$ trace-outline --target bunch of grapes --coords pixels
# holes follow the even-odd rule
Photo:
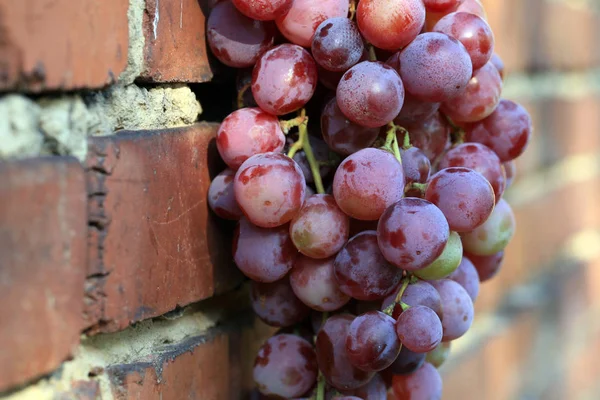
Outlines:
[[[327,399],[441,399],[442,381],[437,369],[448,356],[452,341],[464,335],[472,324],[479,285],[499,272],[504,250],[515,231],[515,217],[503,194],[515,175],[514,159],[524,152],[532,131],[531,118],[523,107],[501,97],[504,64],[494,52],[494,37],[479,0],[315,0],[224,0],[215,4],[207,24],[209,45],[217,59],[238,71],[237,109],[224,119],[217,134],[217,149],[228,167],[211,182],[208,204],[219,217],[237,221],[232,254],[239,269],[252,280],[251,299],[253,309],[265,323],[282,329],[259,349],[253,373],[260,398]]]

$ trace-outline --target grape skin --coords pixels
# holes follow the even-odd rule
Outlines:
[[[298,212],[304,202],[306,185],[301,169],[294,161],[285,155],[278,153],[263,153],[251,157],[242,164],[236,174],[234,181],[235,197],[244,215],[255,225],[265,228],[280,226],[290,221]]]
[[[513,182],[516,177],[517,172],[516,163],[513,161],[507,161],[509,162],[504,162],[502,165],[505,172],[506,178],[506,188],[507,188],[512,185]]]
[[[338,309],[345,305],[351,298],[343,293],[340,289],[334,274],[334,257],[322,260],[317,260],[304,256],[297,256],[294,266],[290,274],[290,283],[293,290],[297,297],[305,304],[311,308],[318,311],[333,311]]]
[[[347,334],[354,317],[347,314],[339,314],[329,317],[319,331],[316,340],[316,348],[317,360],[319,368],[330,385],[339,390],[351,390],[356,389],[368,383],[373,377],[375,373],[363,371],[353,366],[349,361],[345,348]]]
[[[475,71],[474,75],[469,82],[464,92],[459,96],[449,100],[443,103],[441,109],[443,113],[455,122],[474,122],[479,121],[489,116],[495,109],[499,103],[502,89],[502,80],[500,74],[490,61],[481,68]]]
[[[443,12],[447,12],[451,10],[455,10],[458,6],[462,4],[464,0],[423,0],[425,7],[428,12],[434,12],[438,13]]]
[[[390,294],[400,281],[403,272],[386,261],[382,255],[377,244],[377,234],[373,231],[365,231],[351,238],[338,254],[335,260],[335,275],[341,291],[354,298],[360,300],[368,301],[381,299]]]
[[[304,47],[310,48],[316,30],[321,23],[329,18],[340,17],[346,17],[349,4],[347,0],[294,0],[290,10],[284,15],[276,18],[276,24],[282,34],[291,42]]]
[[[443,385],[441,376],[434,366],[426,362],[420,368],[410,375],[397,375],[393,377],[393,388],[396,398],[403,400],[407,399],[416,400],[440,400],[442,397],[442,391]]]
[[[462,233],[461,236],[465,251],[472,254],[483,256],[490,256],[503,250],[507,246],[515,232],[516,226],[515,218],[512,210],[509,204],[502,198],[496,206],[492,214],[483,225],[470,232]]]
[[[276,18],[287,13],[292,6],[293,0],[232,0],[237,9],[242,13],[250,18],[257,20],[266,21],[274,20]]]
[[[424,306],[412,306],[403,312],[398,318],[395,324],[395,329],[398,337],[404,346],[410,350],[416,352],[424,353],[432,350],[441,342],[443,333],[441,320],[432,309]]]
[[[384,257],[391,263],[402,269],[413,271],[423,268],[430,264],[441,255],[449,237],[450,232],[447,221],[440,209],[428,201],[416,198],[406,198],[399,201],[387,209],[381,217],[379,221],[377,233],[379,246]]]
[[[427,353],[426,360],[427,362],[432,364],[434,367],[438,368],[446,361],[450,354],[451,342],[441,342],[436,348]]]
[[[510,161],[521,155],[527,146],[532,132],[532,123],[530,115],[523,107],[516,103],[506,99],[502,99],[492,114],[486,118],[478,122],[465,125],[466,140],[472,142],[476,142],[484,144],[496,153],[502,162]]]
[[[449,140],[451,128],[441,113],[437,112],[427,119],[414,123],[404,125],[409,132],[410,141],[412,145],[422,150],[429,159],[431,163],[435,163],[443,153]],[[402,143],[403,137],[398,137],[399,142]]]
[[[457,269],[461,261],[463,250],[462,242],[457,232],[451,232],[443,252],[436,260],[428,266],[413,273],[421,279],[432,280],[445,278]]]
[[[381,400],[386,398],[386,394],[387,390],[385,383],[383,379],[379,374],[375,374],[369,383],[356,389],[347,391],[342,391],[343,394],[347,396],[355,396],[354,399],[365,400]]]
[[[302,395],[315,384],[317,376],[317,369],[316,356],[311,344],[305,340],[296,336],[288,334],[280,334],[270,338],[260,349],[254,363],[253,377],[262,394],[280,396],[289,398]]]
[[[316,64],[309,53],[299,46],[288,44],[282,44],[264,53],[258,60],[254,68],[252,78],[252,92],[255,100],[262,110],[275,115],[283,115],[300,109],[310,100],[316,88],[317,82],[317,71]]]
[[[440,171],[431,178],[427,188],[425,198],[440,208],[447,220],[451,230],[459,232],[469,232],[482,225],[488,218],[494,209],[495,198],[492,186],[484,176],[471,169],[460,167],[450,167]]]
[[[377,220],[383,213],[385,209],[403,197],[405,183],[403,170],[401,165],[392,154],[384,150],[372,148],[368,148],[359,151],[347,157],[339,166],[334,176],[333,185],[333,195],[340,209],[353,218],[363,220]],[[374,175],[373,171],[378,171]]]
[[[221,1],[214,6],[207,21],[207,41],[213,54],[223,63],[231,67],[241,68],[253,66],[261,55],[273,45],[275,33],[274,27],[270,24],[254,21],[238,11],[230,1]]]
[[[425,9],[422,0],[403,0],[399,1],[379,0],[361,0],[358,4],[356,15],[357,22],[360,30],[363,36],[368,42],[381,49],[388,50],[397,50],[405,46],[413,40],[419,33],[424,25],[425,17]]]
[[[472,254],[465,253],[465,257],[471,260],[476,269],[481,283],[485,282],[494,277],[499,271],[503,261],[504,255],[504,251],[498,251],[500,252],[487,256],[480,256]]]
[[[472,323],[474,315],[473,304],[471,298],[464,288],[457,282],[447,279],[430,282],[436,288],[440,295],[442,306],[444,313],[442,320],[443,334],[442,341],[449,341],[454,340],[464,335],[470,327]]]
[[[448,278],[460,284],[467,292],[471,298],[474,303],[479,293],[480,284],[479,277],[477,270],[472,262],[464,255],[457,269],[448,276]]]
[[[292,267],[295,256],[297,252],[289,236],[288,227],[284,225],[279,227],[267,229],[258,227],[249,222],[246,218],[241,218],[234,233],[233,244],[233,254],[234,260],[239,269],[250,279],[261,282],[274,282],[285,276]]]
[[[505,74],[505,65],[503,61],[498,54],[494,53],[490,61],[495,67],[498,71],[502,80],[504,80]]]
[[[232,220],[239,220],[243,215],[241,210],[236,202],[233,190],[233,180],[236,172],[228,168],[217,175],[212,181],[209,187],[208,198],[208,202],[211,209],[221,218]]]
[[[276,327],[289,327],[302,321],[308,316],[310,309],[297,298],[293,291],[288,278],[285,277],[278,281],[270,283],[263,283],[252,281],[251,286],[250,295],[252,308],[257,316],[268,325]]]
[[[485,20],[487,16],[483,5],[480,0],[465,0],[455,11],[460,12],[470,13],[476,15]]]
[[[400,151],[405,178],[407,184],[415,182],[420,183],[425,183],[429,178],[431,167],[431,163],[425,154],[418,147],[409,147],[411,148],[399,150]]]
[[[340,109],[347,118],[357,124],[372,128],[380,127],[390,122],[399,114],[404,102],[404,87],[399,75],[393,68],[380,62],[364,61],[347,70],[338,84],[336,91],[337,102]]]
[[[340,72],[345,71],[360,61],[364,50],[364,44],[357,27],[354,22],[345,17],[335,17],[323,21],[318,27],[313,38],[311,46],[312,54],[315,60],[319,65],[328,70]]]
[[[472,76],[473,70],[471,60],[465,48],[459,41],[444,34],[435,32],[429,32],[420,35],[405,48],[401,51],[400,60],[400,75],[406,91],[421,101],[438,102],[443,102],[459,95],[463,92]]]
[[[355,318],[349,327],[346,339],[346,353],[350,362],[359,369],[366,371],[380,371],[390,366],[396,359],[400,351],[400,342],[396,333],[395,326],[395,320],[389,316],[379,311],[370,311]],[[440,337],[441,335],[441,325],[440,327]]]
[[[425,363],[426,353],[419,353],[413,352],[404,346],[402,346],[401,350],[397,358],[391,366],[382,373],[385,374],[390,373],[394,375],[404,375],[411,374],[418,369]]]
[[[430,308],[442,319],[443,313],[440,296],[436,289],[430,284],[420,280],[407,286],[401,298],[401,301],[410,306],[417,306],[421,305]],[[381,307],[383,311],[394,302],[400,288],[384,299]],[[403,311],[400,304],[396,304],[393,310],[392,318],[397,319]]]
[[[265,112],[258,108],[242,108],[231,113],[223,120],[217,132],[216,142],[219,153],[224,161],[231,169],[236,170],[250,157],[257,154],[269,152],[281,152],[285,145],[285,137],[279,123],[279,121],[276,117]]]

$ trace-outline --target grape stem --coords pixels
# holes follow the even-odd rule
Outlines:
[[[355,15],[356,11],[356,0],[351,0],[349,6],[349,18],[350,20],[354,20]]]
[[[383,310],[384,313],[390,316],[392,316],[394,308],[395,308],[396,304],[400,304],[403,310],[405,309],[404,306],[410,307],[407,304],[402,302],[401,299],[406,289],[411,281],[411,277],[408,277],[408,276],[403,279],[401,288],[400,289],[393,303],[387,307]]]
[[[325,400],[325,380],[324,375],[323,375],[321,370],[319,370],[318,379],[318,384],[317,389],[316,400]],[[322,326],[326,323],[328,316],[329,312],[323,312],[322,315],[321,326]]]
[[[372,61],[377,61],[377,57],[376,55],[374,46],[370,44],[368,44],[369,52],[369,60]]]
[[[414,182],[407,184],[405,188],[405,192],[411,190],[417,190],[422,193],[426,193],[425,192],[427,188],[427,183],[421,183]]]
[[[402,163],[396,132],[400,129],[405,129],[395,125],[393,122],[387,124],[388,128],[386,135],[386,140],[384,146],[381,148],[392,153],[399,162]]]
[[[282,130],[284,134],[288,134],[290,130],[294,127],[298,127],[308,118],[305,116],[301,116],[301,115],[297,117],[289,120],[284,121],[280,121],[280,125]]]
[[[325,192],[320,174],[319,165],[314,155],[310,142],[307,128],[308,120],[305,109],[302,109],[299,116],[293,120],[301,121],[297,124],[299,132],[299,139],[289,148],[288,157],[293,158],[298,151],[302,149],[304,152],[312,174],[317,191],[320,194],[324,194]]]
[[[403,142],[402,149],[406,150],[412,147],[408,130],[403,127],[397,127],[398,130],[403,133]]]
[[[244,108],[244,102],[243,97],[245,93],[251,86],[251,82],[250,82],[246,84],[238,91],[237,98],[237,108],[239,109]]]
[[[457,125],[447,116],[445,116],[447,122],[450,126],[452,128],[451,137],[451,142],[453,143],[453,147],[461,144],[464,143],[465,139],[465,131]]]

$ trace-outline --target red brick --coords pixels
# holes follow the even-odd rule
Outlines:
[[[56,394],[53,398],[53,400],[100,400],[100,384],[96,381],[76,381],[71,384],[71,389],[67,392],[61,392]]]
[[[2,35],[0,42],[0,90],[16,89],[37,92],[45,90],[68,90],[80,88],[98,88],[115,81],[127,65],[128,49],[128,21],[127,16],[128,2],[121,0],[43,0],[31,2],[0,0],[0,31]]]
[[[199,0],[174,0],[168,1],[146,0],[146,11],[144,18],[145,52],[144,51],[145,69],[141,78],[155,82],[205,82],[211,80],[213,74],[207,58],[207,46],[205,38],[205,15]]]
[[[90,260],[86,312],[91,331],[114,331],[122,329],[134,322],[160,315],[181,306],[210,297],[214,294],[230,289],[241,282],[241,275],[233,263],[231,252],[231,233],[233,224],[220,220],[209,211],[206,199],[211,178],[222,168],[214,142],[217,125],[202,123],[190,127],[148,132],[124,132],[116,136],[91,138],[90,143],[88,186],[97,194],[90,194],[91,247],[97,247],[89,253],[98,258]]]
[[[0,163],[0,304],[0,340],[2,347],[0,354],[0,391],[52,371],[69,356],[78,343],[82,321],[81,317],[83,289],[86,266],[86,236],[87,228],[85,175],[82,167],[76,159],[68,157],[47,157],[15,162]]]

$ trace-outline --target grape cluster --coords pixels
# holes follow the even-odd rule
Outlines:
[[[494,50],[494,36],[479,0],[298,0],[222,0],[215,5],[207,23],[207,40],[216,59],[238,69],[237,109],[224,119],[217,133],[217,149],[228,167],[213,180],[209,192],[209,205],[218,216],[237,222],[232,255],[239,269],[251,280],[251,304],[256,314],[268,324],[281,329],[260,348],[254,367],[258,398],[440,400],[443,382],[437,369],[449,355],[451,341],[463,336],[472,324],[480,283],[493,277],[502,265],[503,253],[515,230],[515,216],[502,195],[515,176],[514,159],[524,152],[532,131],[531,118],[523,107],[501,97],[504,67]]]

